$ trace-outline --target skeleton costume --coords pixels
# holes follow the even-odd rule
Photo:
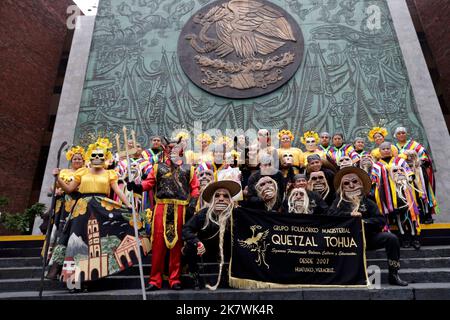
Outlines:
[[[128,188],[138,192],[154,189],[156,203],[153,213],[151,238],[152,240],[152,265],[149,283],[147,290],[151,291],[160,289],[162,286],[162,275],[164,271],[166,249],[170,250],[169,271],[169,284],[172,289],[181,290],[180,278],[181,272],[181,249],[182,245],[181,236],[182,225],[184,224],[185,220],[186,211],[189,207],[194,209],[199,195],[199,183],[193,166],[187,164],[183,164],[182,156],[183,148],[180,137],[177,141],[170,142],[165,148],[168,158],[165,162],[156,164],[146,179],[139,186],[132,182],[128,183]]]
[[[117,173],[113,170],[105,170],[106,160],[113,157],[109,150],[113,145],[106,139],[98,139],[95,144],[91,144],[85,156],[86,160],[90,160],[90,166],[94,169],[82,168],[75,172],[73,180],[79,184],[80,197],[74,204],[66,223],[64,232],[65,236],[60,240],[61,249],[58,253],[58,259],[63,259],[62,280],[71,288],[74,282],[91,281],[111,275],[132,266],[137,261],[136,254],[130,256],[130,251],[135,252],[140,249],[134,238],[133,217],[129,209],[108,198],[112,186],[118,179]],[[142,248],[146,255],[149,250],[149,243],[142,238]],[[145,234],[141,220],[138,216],[138,226],[141,236]]]
[[[303,165],[304,157],[303,152],[299,148],[295,148],[291,146],[294,139],[294,136],[291,131],[287,130],[281,130],[278,134],[278,139],[279,137],[281,147],[278,149],[278,153],[281,166],[280,167],[284,177],[287,177],[289,172],[294,175],[299,173]]]
[[[435,196],[435,182],[432,164],[432,160],[429,154],[423,145],[411,139],[407,139],[407,130],[403,127],[397,127],[393,135],[397,138],[396,148],[397,147],[400,155],[405,154],[406,151],[415,151],[417,154],[417,160],[414,160],[416,186],[420,189],[419,196],[422,200],[423,206],[421,206],[421,213],[424,218],[424,223],[432,223],[433,221],[431,215],[439,213],[439,208]],[[405,135],[401,143],[399,139],[401,134]]]
[[[203,282],[199,275],[199,265],[201,255],[203,261],[220,261],[220,266],[218,280],[214,286],[207,286],[208,289],[215,290],[218,286],[221,280],[222,270],[225,261],[229,261],[231,248],[230,221],[233,208],[234,207],[232,198],[240,192],[241,188],[237,182],[230,180],[223,180],[218,182],[213,182],[208,185],[202,194],[203,201],[211,204],[210,208],[205,208],[195,214],[183,227],[182,234],[185,244],[182,251],[188,263],[190,274],[194,282],[194,289],[199,289],[203,286]],[[228,201],[220,199],[219,191],[225,191]],[[202,249],[206,249],[203,254]]]
[[[394,234],[387,232],[382,232],[385,223],[385,219],[380,213],[376,204],[365,196],[370,191],[371,183],[370,179],[366,172],[361,169],[354,167],[347,167],[337,171],[334,181],[335,190],[338,190],[338,195],[329,210],[330,215],[351,217],[352,216],[356,217],[360,216],[364,223],[364,232],[367,249],[370,250],[385,248],[387,255],[389,270],[389,283],[393,285],[407,286],[406,282],[400,279],[398,272],[400,265],[400,245],[398,239]]]
[[[55,209],[55,217],[49,249],[48,264],[50,267],[49,271],[46,276],[48,279],[57,280],[61,273],[63,267],[64,257],[58,253],[66,248],[68,239],[65,225],[72,209],[76,201],[81,195],[77,190],[69,194],[64,192],[57,183],[57,189],[63,194],[56,196]],[[71,162],[74,156],[77,155],[84,159],[85,151],[83,147],[79,146],[75,146],[66,152],[66,159]],[[62,169],[59,174],[59,176],[64,182],[69,183],[73,180],[76,170],[72,168],[68,169]],[[53,257],[52,253],[56,251],[56,255]]]
[[[308,163],[307,159],[311,155],[315,154],[319,155],[322,160],[326,160],[326,152],[325,152],[318,147],[319,137],[319,136],[316,132],[312,131],[308,131],[303,134],[303,135],[301,139],[302,145],[303,143],[306,149],[307,150],[303,153],[304,155],[304,161],[303,165],[306,167]]]

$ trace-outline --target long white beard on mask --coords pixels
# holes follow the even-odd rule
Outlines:
[[[205,223],[202,229],[206,229],[209,223],[213,223],[219,226],[219,250],[221,259],[219,266],[219,273],[217,281],[214,286],[206,285],[209,290],[216,290],[220,283],[222,271],[224,263],[224,257],[223,246],[225,230],[232,213],[234,206],[230,193],[227,191],[229,197],[231,201],[228,205],[219,205],[215,197],[215,192],[214,194],[212,203],[207,212],[206,217]],[[216,209],[218,211],[223,208],[226,209],[220,212],[221,213],[216,213]],[[211,237],[211,238],[217,235],[216,234]]]
[[[298,202],[294,200],[294,193],[291,193],[291,194],[288,199],[288,211],[290,212],[297,213],[310,214],[311,212],[309,209],[309,203],[310,203],[308,195],[307,195],[305,191],[305,195],[303,200],[301,204],[298,204]]]

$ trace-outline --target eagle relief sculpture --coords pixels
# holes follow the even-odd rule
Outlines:
[[[185,26],[179,40],[179,51],[180,61],[184,71],[198,86],[212,93],[228,97],[239,98],[253,97],[273,91],[292,77],[300,64],[303,52],[303,38],[297,23],[282,9],[266,1],[260,0],[221,0],[203,8],[191,18]],[[233,90],[219,90],[224,88]]]

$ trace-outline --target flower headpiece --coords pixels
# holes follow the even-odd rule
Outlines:
[[[294,136],[290,130],[281,130],[278,134],[278,139],[280,140],[282,136],[286,135],[289,136],[290,140],[292,141],[294,140]]]
[[[232,150],[230,154],[232,155],[230,156],[236,159],[236,160],[240,160],[240,157],[241,153],[236,150]]]
[[[199,143],[201,143],[202,140],[207,140],[207,143],[208,145],[212,143],[212,139],[210,135],[206,133],[202,133],[198,135],[197,136],[196,141]]]
[[[108,160],[112,159],[112,153],[108,150],[112,148],[112,144],[109,140],[108,138],[98,138],[96,142],[92,144],[90,144],[86,153],[85,154],[85,160],[89,162],[91,155],[93,151],[99,149],[103,150],[103,151],[105,155],[105,159]]]
[[[190,138],[190,136],[188,132],[186,131],[179,131],[175,137],[175,140],[178,140],[180,137],[182,140],[186,140]]]
[[[302,144],[306,145],[306,139],[309,138],[313,137],[318,144],[320,138],[319,137],[318,133],[314,131],[306,131],[301,138],[301,140]]]
[[[385,137],[388,135],[388,132],[386,128],[382,127],[374,127],[369,131],[368,135],[368,139],[372,142],[374,142],[374,135],[378,133]]]
[[[231,149],[233,146],[233,141],[230,137],[226,136],[222,136],[217,138],[215,143],[218,145],[226,144],[227,149]]]
[[[66,159],[70,162],[75,154],[80,154],[83,159],[85,155],[85,151],[83,147],[79,146],[73,146],[71,149],[66,152]]]

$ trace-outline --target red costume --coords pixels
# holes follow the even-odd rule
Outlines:
[[[199,197],[199,183],[193,166],[184,164],[176,166],[169,161],[164,163],[155,164],[149,175],[142,183],[143,190],[148,191],[155,187],[154,191],[156,202],[153,215],[151,240],[152,238],[152,265],[149,284],[161,288],[162,284],[162,276],[164,269],[166,250],[170,249],[169,272],[169,284],[171,288],[176,284],[180,284],[181,266],[181,249],[183,244],[181,235],[182,229],[185,219],[186,210],[191,200]]]

